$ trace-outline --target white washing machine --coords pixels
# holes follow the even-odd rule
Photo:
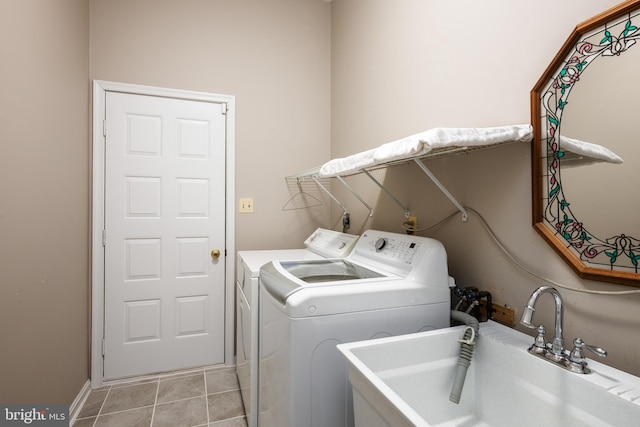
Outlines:
[[[306,249],[270,250],[241,251],[237,252],[237,265],[236,326],[236,369],[248,423],[248,427],[257,427],[257,421],[258,395],[258,303],[259,297],[258,288],[260,269],[264,264],[276,259],[280,260],[295,259],[301,260],[324,259],[329,256],[334,257],[344,257],[349,254],[358,236],[319,228],[304,242]]]
[[[262,267],[260,275],[260,361],[259,374],[260,404],[259,427],[347,427],[354,426],[351,389],[348,380],[346,363],[336,348],[336,344],[448,327],[450,315],[450,290],[445,249],[440,242],[428,238],[369,230],[359,238],[349,256],[343,259],[272,261]]]

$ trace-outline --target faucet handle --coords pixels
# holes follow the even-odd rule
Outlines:
[[[548,345],[545,336],[545,329],[543,325],[539,325],[537,328],[537,335],[535,338],[534,342],[530,348],[529,347],[529,352],[536,354],[542,354],[546,352]]]
[[[577,338],[573,340],[574,347],[570,354],[570,361],[576,363],[583,364],[587,364],[584,356],[583,349],[586,349],[597,355],[601,357],[606,357],[607,353],[603,348],[597,347],[585,344],[581,338]]]
[[[585,348],[590,351],[596,355],[600,357],[607,357],[608,354],[607,351],[599,347],[594,346],[590,345],[584,344],[584,348]]]

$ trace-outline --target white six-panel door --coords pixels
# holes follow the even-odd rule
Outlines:
[[[136,94],[106,92],[104,219],[104,380],[193,367],[224,363],[225,349],[225,121],[223,104]]]

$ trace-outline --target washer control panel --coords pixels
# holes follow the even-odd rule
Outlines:
[[[414,261],[416,254],[418,254],[421,246],[420,237],[412,236],[395,235],[391,236],[375,236],[372,232],[367,232],[362,237],[364,241],[369,241],[364,252],[374,259],[381,259],[393,262],[398,262],[409,265]]]
[[[440,242],[430,238],[373,230],[367,230],[359,239],[351,254],[348,258],[357,261],[378,266],[382,269],[406,276],[413,270],[419,268],[419,264],[428,262],[434,252],[444,251]]]

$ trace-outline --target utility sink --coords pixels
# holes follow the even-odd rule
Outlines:
[[[623,426],[638,425],[640,418],[640,378],[589,359],[590,375],[573,373],[528,353],[533,338],[503,325],[490,321],[481,324],[477,345],[468,372],[459,404],[449,402],[449,396],[455,375],[460,346],[458,342],[464,331],[463,326],[407,335],[339,345],[338,348],[348,360],[350,381],[353,389],[356,427],[451,426],[521,426]]]

